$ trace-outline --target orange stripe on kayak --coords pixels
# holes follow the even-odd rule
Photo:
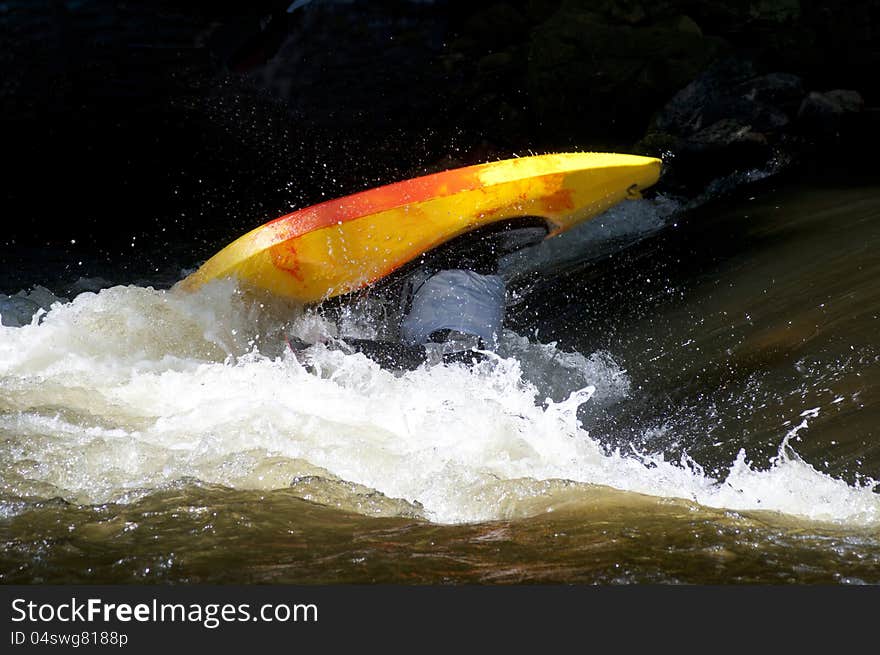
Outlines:
[[[569,188],[560,188],[559,190],[542,198],[541,203],[545,211],[552,214],[574,210],[575,204],[573,194],[574,190]],[[561,185],[562,180],[558,181]]]
[[[478,174],[485,164],[436,173],[391,184],[328,201],[287,214],[266,224],[274,228],[276,239],[284,240],[294,239],[312,231],[409,204],[479,188],[483,185]]]
[[[282,270],[291,275],[300,282],[304,282],[304,277],[300,266],[296,248],[295,241],[291,241],[283,242],[270,249],[269,252],[273,265],[280,270]]]

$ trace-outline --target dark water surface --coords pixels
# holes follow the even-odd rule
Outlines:
[[[628,371],[640,393],[597,425],[604,434],[621,431],[620,442],[636,440],[652,448],[685,450],[706,466],[726,465],[741,447],[761,463],[777,454],[781,435],[801,422],[804,410],[820,410],[809,421],[810,428],[793,441],[799,454],[820,470],[854,481],[859,474],[880,480],[880,403],[880,283],[880,200],[877,186],[820,181],[818,187],[796,184],[750,192],[736,201],[720,199],[697,211],[656,238],[629,248],[597,265],[574,270],[547,284],[553,293],[542,294],[539,286],[533,295],[545,300],[526,304],[533,316],[552,316],[542,336],[578,350],[607,348]],[[636,431],[652,420],[668,429],[654,442],[639,439]]]
[[[290,308],[262,306],[222,287],[193,298],[141,286],[114,287],[63,302],[31,326],[0,328],[0,578],[4,582],[653,582],[880,583],[880,338],[880,188],[878,184],[787,181],[680,214],[639,241],[623,235],[610,255],[578,265],[584,251],[527,279],[509,318],[507,367],[479,370],[443,366],[397,377],[357,357],[314,348],[310,373],[276,346],[279,326],[303,333],[326,328],[316,316],[290,320]],[[22,323],[43,300],[33,294],[3,301],[4,325],[16,306]],[[569,393],[592,383],[595,393],[584,392],[572,406],[563,402]]]

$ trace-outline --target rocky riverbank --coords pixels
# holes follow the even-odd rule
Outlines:
[[[386,133],[389,122],[403,132],[420,132],[423,137],[410,158],[395,139],[374,144],[377,165],[438,168],[516,153],[562,149],[613,149],[662,156],[668,163],[664,185],[686,194],[700,191],[709,181],[753,168],[773,173],[790,165],[831,155],[857,156],[879,141],[880,115],[876,69],[880,63],[876,35],[880,23],[880,3],[869,0],[845,3],[804,0],[720,1],[666,0],[651,3],[634,0],[529,0],[517,2],[343,3],[313,1],[290,13],[269,12],[260,38],[250,34],[245,47],[216,49],[226,66],[246,73],[259,86],[270,89],[300,116],[333,129]]]
[[[516,2],[338,2],[314,0],[295,9],[285,0],[83,2],[9,2],[0,7],[0,23],[7,38],[2,92],[7,158],[16,163],[5,192],[5,211],[16,218],[2,246],[14,253],[24,244],[100,248],[114,270],[152,244],[156,262],[180,260],[176,247],[185,242],[195,261],[249,226],[299,206],[423,172],[500,157],[565,149],[630,151],[665,157],[667,172],[659,188],[694,197],[710,181],[757,168],[769,172],[830,157],[864,162],[878,142],[880,1],[839,2],[827,0],[659,0],[527,0]]]

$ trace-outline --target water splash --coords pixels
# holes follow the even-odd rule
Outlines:
[[[499,356],[473,366],[434,366],[401,373],[384,370],[361,354],[348,355],[317,343],[298,356],[284,347],[283,335],[289,332],[330,333],[334,327],[317,315],[241,293],[230,284],[218,282],[193,295],[131,286],[80,294],[72,302],[58,302],[23,327],[0,327],[0,478],[8,512],[18,499],[61,497],[77,503],[125,502],[186,478],[244,489],[294,488],[313,499],[334,498],[335,504],[354,511],[419,515],[438,522],[476,521],[516,516],[552,508],[551,496],[541,505],[549,481],[564,480],[662,497],[685,498],[707,506],[740,510],[769,510],[807,518],[859,526],[880,524],[880,497],[872,491],[873,481],[854,487],[813,469],[792,451],[787,436],[769,470],[754,469],[741,451],[723,479],[709,476],[693,460],[667,461],[656,453],[609,451],[578,422],[578,408],[616,401],[632,393],[628,379],[609,353],[563,353],[551,345],[534,343],[508,332]],[[364,504],[371,493],[378,501]]]

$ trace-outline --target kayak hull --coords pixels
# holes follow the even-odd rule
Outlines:
[[[370,285],[429,250],[477,228],[524,216],[544,218],[552,237],[604,211],[624,199],[638,197],[638,191],[657,182],[661,161],[652,158],[604,153],[563,153],[505,160],[446,171],[380,187],[298,210],[258,227],[224,248],[180,284],[193,290],[214,279],[233,277],[282,297],[305,303],[314,303]]]

